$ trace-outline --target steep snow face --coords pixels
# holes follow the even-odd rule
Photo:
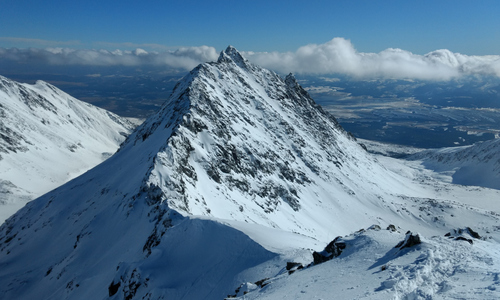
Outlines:
[[[125,119],[109,112],[73,98],[50,84],[40,81],[33,85],[21,84],[0,76],[0,202],[1,206],[0,223],[28,201],[45,193],[84,172],[110,156],[115,152],[119,145],[135,126]]]
[[[344,132],[333,118],[316,105],[291,75],[284,80],[272,72],[248,63],[234,48],[229,47],[216,62],[200,65],[182,80],[159,112],[148,119],[127,138],[117,153],[90,171],[29,203],[0,227],[0,294],[12,299],[163,299],[219,299],[231,293],[242,282],[258,280],[261,274],[275,274],[284,257],[301,257],[319,241],[325,243],[333,238],[373,224],[386,226],[390,223],[430,234],[443,233],[464,220],[481,220],[483,228],[490,231],[498,221],[498,211],[488,213],[449,201],[449,190],[438,193],[431,187],[415,183],[409,169],[395,163],[388,170]],[[479,195],[471,191],[466,197]]]
[[[408,158],[414,160],[421,161],[424,166],[449,177],[451,182],[464,185],[472,185],[500,189],[500,139],[496,139],[475,144],[470,146],[445,148],[428,150],[417,153]]]

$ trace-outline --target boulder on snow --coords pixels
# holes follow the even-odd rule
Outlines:
[[[340,236],[338,236],[332,241],[327,245],[323,251],[319,252],[314,251],[313,254],[314,264],[317,264],[330,260],[335,257],[338,257],[346,247],[346,243],[342,241]]]
[[[395,247],[395,248],[399,248],[399,250],[406,248],[412,247],[421,243],[421,241],[419,235],[417,234],[413,235],[411,231],[408,231],[404,240],[398,243]]]
[[[322,253],[314,251],[312,255],[313,255],[313,258],[314,264],[319,264],[329,260],[333,258],[332,257],[323,255]]]
[[[481,239],[481,236],[476,232],[469,227],[466,227],[467,232],[468,230],[469,236],[470,234],[473,238],[480,239]]]
[[[290,271],[289,270],[296,268],[300,268],[302,265],[301,263],[293,262],[287,262],[286,269],[286,270]]]
[[[466,241],[470,243],[471,244],[473,244],[473,239],[471,238],[477,239],[481,239],[481,237],[477,232],[473,230],[469,227],[464,228],[466,229],[455,229],[452,231],[445,234],[446,237],[453,238],[458,241]]]
[[[267,285],[268,284],[270,283],[267,282],[265,282],[271,278],[265,278],[263,279],[262,279],[254,283],[257,286],[261,288]]]

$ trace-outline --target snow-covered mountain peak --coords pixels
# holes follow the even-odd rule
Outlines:
[[[217,61],[219,63],[225,62],[228,63],[232,62],[241,67],[247,67],[248,61],[249,60],[245,59],[237,49],[230,45],[225,49],[225,50],[221,52]]]
[[[145,188],[162,192],[157,195],[171,207],[185,214],[206,215],[228,218],[262,219],[264,223],[275,223],[264,215],[283,210],[294,215],[303,207],[300,194],[311,184],[316,184],[316,176],[321,180],[342,176],[341,169],[356,159],[340,149],[344,143],[354,152],[367,159],[366,154],[341,128],[333,117],[321,109],[298,84],[293,76],[289,76],[286,82],[275,73],[245,62],[245,69],[235,63],[244,61],[241,56],[232,46],[220,54],[224,59],[199,66],[184,79],[174,90],[170,99],[157,114],[145,122],[126,144],[132,141],[155,145],[148,156],[154,158],[154,165],[144,181]],[[322,168],[323,164],[332,164],[327,168]]]
[[[134,202],[141,198],[150,205],[159,205],[165,210],[173,210],[185,216],[196,215],[249,222],[302,233],[322,240],[330,237],[332,225],[340,232],[347,228],[358,227],[360,222],[373,223],[378,219],[378,209],[391,199],[400,197],[387,189],[406,190],[405,184],[398,175],[387,170],[370,155],[348,134],[342,129],[333,116],[325,112],[300,86],[292,75],[284,80],[275,73],[247,62],[245,68],[238,66],[232,59],[219,61],[200,65],[178,83],[169,99],[156,114],[147,120],[130,136],[114,159],[120,166],[134,172],[134,178],[115,179],[128,188],[130,192],[118,191],[123,194],[136,195]],[[421,197],[422,192],[412,191],[412,196]],[[103,183],[106,188],[112,189],[112,183]],[[370,207],[368,217],[364,212],[366,207]],[[234,54],[236,50],[229,48],[227,52]],[[125,163],[118,163],[123,155]],[[222,57],[230,57],[223,51]]]

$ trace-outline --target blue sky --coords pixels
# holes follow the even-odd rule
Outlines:
[[[357,51],[377,53],[388,48],[399,48],[422,55],[437,49],[444,49],[469,55],[500,55],[500,1],[493,0],[467,1],[455,0],[451,1],[313,1],[234,1],[118,1],[0,0],[0,47],[7,48],[13,47],[22,48],[66,47],[85,49],[129,49],[142,48],[148,50],[175,49],[182,46],[194,46],[209,45],[220,51],[230,43],[242,51],[291,51],[308,44],[322,44],[336,37],[342,37],[351,41]]]
[[[469,75],[491,75],[500,77],[500,0],[465,1],[461,0],[412,0],[288,1],[247,1],[243,0],[209,1],[134,1],[0,0],[0,74],[27,66],[38,66],[42,71],[47,66],[99,66],[152,67],[174,71],[191,69],[201,62],[217,60],[218,52],[231,45],[242,51],[247,59],[264,67],[281,73],[328,74],[343,74],[364,79],[385,78],[436,80],[449,80]]]

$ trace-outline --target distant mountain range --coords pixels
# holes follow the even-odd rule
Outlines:
[[[275,73],[250,63],[230,45],[215,62],[199,65],[179,82],[164,105],[129,135],[115,154],[91,170],[26,205],[0,227],[0,295],[14,299],[261,299],[311,299],[336,297],[343,299],[418,299],[466,297],[476,299],[500,297],[500,282],[498,278],[500,231],[500,211],[494,200],[500,198],[500,190],[475,189],[437,182],[394,159],[372,155],[338,124],[335,118],[321,108],[297,82],[292,73],[283,79]],[[469,199],[489,198],[480,209],[470,205]],[[25,141],[18,138],[19,143],[8,143],[18,152],[24,151]],[[69,152],[86,148],[71,140]],[[47,90],[52,90],[47,84],[38,84]]]

